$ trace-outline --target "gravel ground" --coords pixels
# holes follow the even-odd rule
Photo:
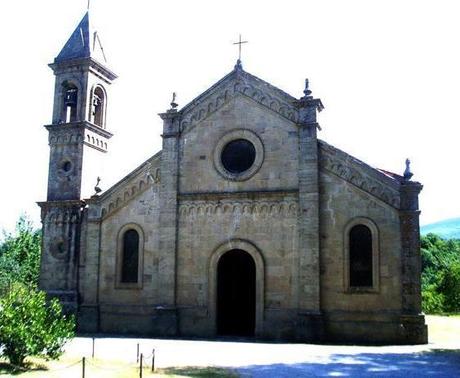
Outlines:
[[[184,366],[218,366],[235,368],[242,376],[255,377],[295,377],[318,376],[389,377],[414,377],[419,376],[460,377],[460,328],[455,329],[458,336],[433,341],[428,345],[408,346],[389,346],[375,347],[301,344],[257,343],[226,341],[201,341],[123,338],[98,338],[95,342],[95,354],[97,358],[123,360],[127,362],[136,361],[137,346],[139,342],[141,352],[146,356],[150,356],[154,347],[156,354],[155,367]],[[92,339],[78,337],[67,346],[67,355],[76,357],[91,356]]]

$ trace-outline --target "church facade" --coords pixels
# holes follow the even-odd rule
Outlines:
[[[95,183],[88,175],[91,159],[104,156],[112,135],[106,127],[106,115],[110,110],[110,86],[117,76],[108,68],[97,33],[93,31],[87,13],[51,66],[56,77],[54,107],[52,124],[46,126],[49,133],[50,156],[47,200],[39,203],[42,212],[43,234],[40,286],[76,314],[80,332],[95,332],[188,337],[244,336],[280,340],[394,343],[427,343],[427,330],[421,309],[418,195],[423,186],[412,180],[409,168],[401,175],[374,168],[319,139],[317,113],[323,109],[321,101],[313,97],[307,83],[303,97],[296,98],[243,70],[240,60],[230,73],[180,110],[174,102],[163,114],[162,149],[112,187],[89,198],[82,198],[82,187]]]

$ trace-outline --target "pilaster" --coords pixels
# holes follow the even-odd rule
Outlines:
[[[418,196],[423,186],[416,182],[405,181],[401,185],[400,192],[401,196],[400,226],[402,250],[402,306],[404,314],[417,314],[421,313],[421,265],[420,242],[419,216],[420,212],[418,206]]]
[[[319,205],[318,166],[318,151],[317,130],[319,126],[316,121],[316,113],[323,108],[321,101],[310,96],[311,92],[308,89],[308,80],[304,97],[297,102],[300,117],[299,126],[299,211],[298,218],[299,240],[299,298],[298,302],[299,310],[307,323],[311,323],[309,318],[318,316],[321,310],[320,297],[320,274]],[[309,338],[314,335],[304,335]]]
[[[77,321],[78,330],[81,332],[96,332],[100,331],[100,303],[99,299],[101,251],[101,211],[97,196],[87,200],[88,207],[84,209],[83,216],[81,251],[79,261],[79,285],[80,299],[78,316]]]
[[[400,192],[401,198],[400,223],[401,243],[402,249],[401,253],[402,301],[402,315],[400,318],[402,339],[409,343],[423,344],[428,342],[428,332],[422,312],[421,303],[421,262],[420,245],[419,212],[418,196],[422,188],[421,183],[408,181],[412,175],[408,169],[405,170],[410,173],[405,176],[405,180],[401,184]]]
[[[178,181],[179,147],[179,133],[180,114],[173,109],[159,115],[164,121],[162,136],[163,142],[160,165],[161,169],[161,181],[159,197],[160,203],[160,213],[159,218],[160,222],[159,263],[158,280],[159,284],[158,291],[159,295],[158,302],[166,308],[175,308],[176,302],[176,264],[177,242],[178,204]]]

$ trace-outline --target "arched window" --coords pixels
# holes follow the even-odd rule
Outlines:
[[[346,292],[355,293],[375,293],[379,292],[379,275],[380,277],[379,266],[379,231],[377,226],[371,219],[364,217],[358,217],[351,220],[344,229],[344,288]]]
[[[122,247],[121,275],[121,283],[138,283],[139,263],[139,235],[137,231],[133,229],[129,229],[123,234]]]
[[[77,116],[78,94],[78,90],[76,86],[71,83],[67,81],[63,83],[63,115],[61,118],[62,121],[66,123],[73,122],[77,121]]]
[[[91,116],[92,122],[96,125],[100,127],[104,127],[105,121],[105,106],[106,98],[104,90],[101,86],[97,86],[93,91],[92,96],[91,112]]]
[[[349,275],[350,287],[373,287],[373,259],[372,236],[371,230],[365,225],[360,224],[352,227],[349,233]]]

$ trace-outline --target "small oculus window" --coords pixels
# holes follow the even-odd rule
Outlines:
[[[71,162],[70,161],[67,161],[63,162],[63,163],[61,167],[62,168],[64,172],[69,172],[71,170],[72,166]]]

